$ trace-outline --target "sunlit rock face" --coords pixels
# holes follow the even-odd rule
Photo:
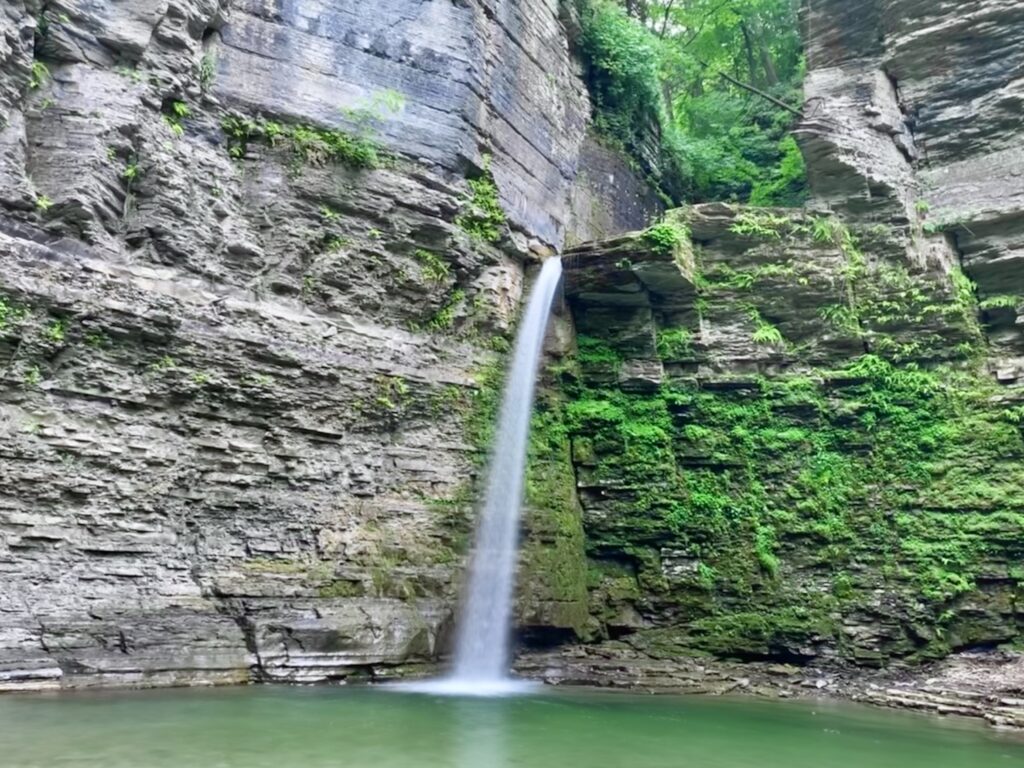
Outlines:
[[[623,163],[584,145],[590,107],[555,3],[542,0],[405,1],[129,0],[48,4],[15,0],[0,9],[0,363],[3,374],[0,516],[0,688],[236,681],[255,678],[311,681],[421,666],[446,652],[474,482],[486,439],[482,424],[523,292],[524,265],[598,225],[605,231],[644,225],[649,209],[615,204],[607,169],[644,194]],[[482,214],[465,180],[487,174],[510,227],[498,243],[471,238],[458,218]],[[330,158],[323,139],[371,141],[390,157],[371,169]],[[244,124],[308,129],[305,142],[231,138],[222,125],[229,116]],[[530,614],[563,627],[581,626],[579,588],[572,617],[559,620],[565,598],[534,589]],[[601,213],[596,225],[573,210]]]

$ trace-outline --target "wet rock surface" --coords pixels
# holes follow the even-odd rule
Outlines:
[[[966,9],[958,3],[807,4],[808,100],[796,132],[807,161],[813,199],[801,212],[702,204],[668,215],[686,226],[694,257],[687,288],[665,303],[632,276],[627,244],[615,238],[574,246],[573,254],[619,253],[592,277],[583,258],[568,263],[567,294],[580,337],[567,421],[587,543],[593,645],[552,662],[551,680],[718,692],[760,685],[777,696],[809,689],[894,706],[985,717],[994,724],[1019,727],[1020,531],[1024,530],[1018,466],[1024,447],[1013,410],[1019,407],[1017,259],[1019,122],[1008,117],[1020,89],[1010,39],[1024,28],[1019,6],[995,0]],[[680,661],[697,653],[743,665]],[[771,667],[794,669],[792,680],[773,678]],[[951,66],[936,63],[934,51],[949,49]],[[542,665],[523,668],[543,678]]]
[[[806,13],[809,70],[805,122],[796,130],[808,159],[809,175],[816,194],[833,208],[898,227],[921,218],[926,234],[943,233],[968,275],[977,283],[979,297],[993,305],[986,320],[993,328],[994,364],[1007,382],[1019,376],[1022,350],[1018,321],[1023,270],[1019,267],[1024,239],[1019,114],[1024,85],[1020,77],[1022,50],[1018,43],[1024,26],[1024,9],[1009,0],[988,0],[972,3],[906,1],[855,5],[839,2],[809,3]]]
[[[386,679],[427,672],[447,653],[476,480],[528,265],[568,245],[566,303],[551,338],[531,457],[519,617],[523,638],[535,649],[588,639],[591,645],[523,655],[521,672],[553,682],[780,696],[828,694],[1021,726],[1020,658],[1004,648],[1021,643],[1022,311],[1019,2],[853,4],[828,0],[808,7],[808,101],[798,133],[815,195],[806,211],[761,210],[709,203],[670,215],[688,234],[675,248],[655,248],[641,230],[661,205],[618,156],[586,134],[589,108],[554,1],[331,2],[14,0],[0,14],[0,689]],[[490,183],[509,220],[494,238],[471,237],[466,223],[486,212],[466,180]],[[381,161],[361,165],[330,147],[367,141]],[[694,651],[746,663],[694,661]],[[867,352],[877,364],[851,368]]]
[[[616,166],[612,153],[582,150],[590,108],[554,2],[261,2],[217,0],[17,2],[0,10],[0,415],[0,574],[0,688],[331,680],[402,675],[446,653],[486,422],[523,288],[525,264],[551,252],[572,232],[571,195],[612,212],[602,226],[643,226],[648,210],[602,200],[609,188],[580,183],[590,162]],[[482,213],[466,179],[485,179],[508,218],[493,238],[466,232]],[[555,623],[565,598],[534,590],[533,613]],[[538,533],[551,530],[542,513],[533,523]]]
[[[895,669],[872,673],[857,669],[792,665],[776,663],[742,663],[696,658],[653,658],[617,644],[605,644],[596,648],[570,647],[555,653],[527,653],[517,660],[517,673],[554,685],[581,685],[666,694],[707,695],[752,695],[767,698],[842,699],[945,716],[980,718],[999,728],[1024,729],[1024,679],[1020,676],[1024,663],[1020,654],[961,654],[927,669]]]

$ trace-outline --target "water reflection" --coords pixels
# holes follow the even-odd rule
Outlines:
[[[681,768],[998,768],[1024,765],[1024,746],[980,727],[855,707],[715,699],[681,699],[549,690],[539,695],[479,698],[352,688],[259,688],[231,690],[64,695],[49,697],[0,697],[0,764],[5,768],[42,768],[47,765],[86,768],[540,768],[583,765],[593,768]]]
[[[507,751],[509,744],[509,715],[508,702],[499,699],[481,700],[455,700],[452,710],[455,742],[453,750],[453,768],[505,768],[509,764]]]

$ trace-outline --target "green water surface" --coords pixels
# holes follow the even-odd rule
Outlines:
[[[571,690],[497,699],[456,698],[364,688],[285,688],[253,687],[236,689],[62,694],[0,697],[0,767],[17,768],[453,768],[865,768],[1024,768],[1024,741],[974,724],[846,705],[689,697],[656,697]]]

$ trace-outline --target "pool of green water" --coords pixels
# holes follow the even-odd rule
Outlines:
[[[19,768],[543,768],[935,768],[1024,768],[1024,741],[974,724],[846,705],[689,697],[657,697],[568,690],[497,699],[461,698],[364,688],[287,688],[253,687],[236,689],[64,694],[0,697],[0,767]]]

